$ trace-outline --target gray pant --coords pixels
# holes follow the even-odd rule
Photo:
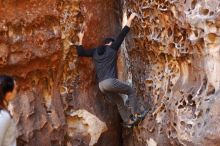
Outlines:
[[[130,116],[138,112],[137,109],[137,101],[134,89],[125,83],[119,80],[114,78],[110,78],[102,81],[99,83],[99,88],[103,94],[104,93],[110,100],[111,101],[117,105],[120,115],[124,122],[128,122],[130,118]],[[120,95],[120,94],[124,94],[128,95],[128,99],[125,104],[123,99]]]

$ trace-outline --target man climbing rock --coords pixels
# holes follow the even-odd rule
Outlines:
[[[89,49],[85,49],[82,44],[82,42],[84,34],[84,30],[82,30],[79,34],[78,32],[79,41],[77,45],[76,46],[77,52],[79,56],[90,57],[92,57],[94,62],[97,75],[99,84],[99,88],[113,103],[117,104],[118,109],[124,123],[123,124],[124,126],[129,128],[131,127],[139,121],[145,116],[146,112],[140,112],[140,111],[137,105],[137,100],[134,89],[133,90],[130,86],[123,82],[117,79],[116,66],[117,57],[117,53],[127,33],[129,32],[131,24],[136,15],[135,13],[132,13],[128,19],[127,20],[127,15],[125,12],[123,19],[123,28],[118,36],[115,40],[112,38],[106,38],[103,45],[96,48]],[[125,103],[123,99],[119,94],[124,94],[128,95],[128,99]]]

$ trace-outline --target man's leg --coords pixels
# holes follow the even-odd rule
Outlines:
[[[138,112],[137,109],[137,101],[136,97],[135,92],[130,86],[123,82],[117,79],[107,79],[101,82],[101,87],[104,92],[116,93],[117,94],[127,94],[128,96],[128,105],[131,110],[132,115],[133,114],[136,114]],[[122,98],[121,95],[120,97]]]
[[[113,93],[107,92],[109,93],[105,93],[105,94],[109,100],[110,100],[115,104],[116,104],[120,115],[123,121],[123,122],[128,123],[130,119],[130,117],[132,114],[128,107],[126,106],[123,99],[119,94]]]

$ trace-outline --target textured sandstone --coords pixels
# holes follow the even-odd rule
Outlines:
[[[97,146],[172,146],[178,146],[182,145],[189,146],[220,146],[220,126],[219,90],[220,80],[219,76],[220,70],[220,58],[219,54],[220,44],[220,0],[212,0],[124,0],[123,7],[120,7],[120,0],[51,0],[11,1],[1,0],[0,5],[0,72],[15,76],[19,86],[18,98],[12,104],[12,112],[17,123],[19,133],[18,146],[48,146],[73,145],[86,146],[95,144]],[[86,47],[94,47],[101,43],[101,39],[107,36],[114,36],[120,31],[121,11],[126,8],[130,12],[136,11],[139,17],[135,21],[126,42],[122,46],[119,54],[118,69],[119,78],[133,84],[137,91],[138,99],[150,110],[144,121],[132,130],[121,130],[120,121],[116,107],[108,103],[98,89],[94,69],[91,59],[77,57],[75,49],[70,47],[72,41],[74,44],[77,40],[76,34],[85,22],[86,30],[84,42]],[[97,127],[98,131],[93,129]]]
[[[148,101],[150,112],[142,123],[134,129],[132,133],[128,134],[124,132],[125,146],[142,146],[149,145],[149,139],[153,139],[158,146],[182,145],[189,146],[205,146],[207,145],[216,146],[220,145],[219,120],[219,87],[220,83],[219,72],[219,56],[220,42],[219,35],[220,33],[219,16],[220,1],[216,0],[211,1],[201,0],[203,1],[191,0],[182,1],[172,0],[148,0],[139,1],[127,0],[125,4],[129,11],[134,11],[138,13],[140,17],[135,23],[131,41],[128,44],[128,52],[130,56],[132,69],[133,81],[138,90],[138,94],[142,97],[141,101]]]
[[[106,124],[101,121],[94,115],[85,110],[79,110],[75,112],[74,112],[70,115],[67,117],[68,131],[68,135],[71,139],[75,139],[71,137],[73,137],[82,135],[85,136],[89,135],[90,137],[90,139],[89,146],[92,146],[97,143],[98,140],[100,136],[103,132],[107,131],[107,127]],[[76,145],[76,143],[71,143],[71,145]]]
[[[18,146],[48,146],[69,145],[74,144],[83,146],[92,145],[97,142],[96,146],[115,145],[121,145],[121,131],[120,120],[116,108],[104,100],[104,96],[98,91],[94,69],[91,59],[81,58],[77,57],[75,49],[70,47],[71,42],[76,43],[77,39],[76,34],[84,22],[87,28],[85,35],[84,43],[86,47],[93,47],[99,45],[104,37],[109,36],[115,36],[120,28],[118,17],[120,13],[120,4],[115,1],[108,1],[93,0],[89,1],[71,0],[55,0],[7,1],[0,1],[0,74],[7,74],[15,76],[19,86],[18,98],[14,102],[12,111],[17,124],[19,133]],[[74,118],[69,118],[75,112],[80,109],[84,109],[95,116],[93,119],[97,118],[109,127],[107,131],[103,133],[105,128],[101,128],[97,135],[88,135],[95,133],[93,125],[86,126],[85,132],[89,130],[88,134],[71,137],[68,132],[72,124],[79,127],[83,124],[79,122],[74,123]]]

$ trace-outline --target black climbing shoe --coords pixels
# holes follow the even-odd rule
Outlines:
[[[131,128],[135,126],[138,121],[138,118],[136,116],[132,115],[130,117],[130,121],[127,123],[123,123],[122,126],[126,128]]]
[[[147,115],[148,111],[146,108],[145,110],[140,113],[141,114],[136,114],[135,116],[138,120],[139,121],[145,120],[144,119],[146,115]]]
[[[144,120],[144,119],[148,112],[147,108],[146,110],[143,111],[139,114],[132,115],[130,118],[131,122],[129,123],[123,123],[122,126],[126,128],[133,128],[133,127],[138,125],[138,123],[139,123]]]
[[[125,128],[133,128],[134,124],[135,123],[130,124],[126,123],[122,123],[122,126]]]

